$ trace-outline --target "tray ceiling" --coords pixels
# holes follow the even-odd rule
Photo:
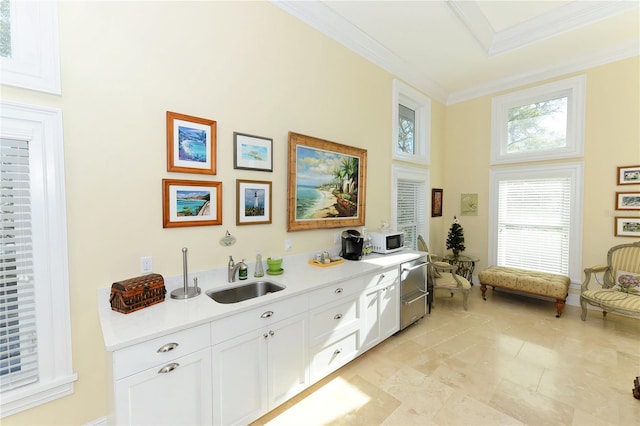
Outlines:
[[[273,0],[274,4],[439,101],[450,104],[483,95],[640,54],[640,1],[486,1],[482,0],[382,1],[281,1]]]

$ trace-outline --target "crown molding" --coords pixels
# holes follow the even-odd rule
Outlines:
[[[521,48],[582,27],[639,7],[640,3],[636,1],[574,1],[523,23],[495,33],[490,48],[487,53],[489,57],[516,50]]]
[[[567,60],[545,69],[534,69],[528,72],[486,82],[468,89],[452,92],[447,99],[446,106],[480,97],[561,76],[633,57],[640,56],[640,41],[636,38],[631,38],[614,46],[601,49],[595,52]]]
[[[443,87],[427,77],[414,71],[414,67],[412,67],[396,55],[321,2],[309,1],[272,0],[271,3],[312,27],[397,77],[433,98],[443,103],[447,100],[449,94]]]

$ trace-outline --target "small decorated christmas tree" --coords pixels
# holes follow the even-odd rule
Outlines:
[[[446,242],[446,248],[452,250],[455,258],[459,255],[459,253],[465,250],[464,239],[464,232],[462,227],[456,217],[454,215],[454,220],[449,231],[448,236]]]

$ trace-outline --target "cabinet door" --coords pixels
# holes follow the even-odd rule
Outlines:
[[[363,342],[362,347],[362,352],[366,351],[381,341],[379,318],[380,314],[380,303],[379,290],[375,288],[373,289],[367,289],[363,294],[361,300],[363,305],[362,308],[363,317],[362,326],[362,338]]]
[[[212,424],[211,400],[212,396],[211,371],[211,349],[207,348],[176,359],[164,366],[155,367],[115,381],[115,393],[114,398],[116,418],[115,422],[119,425],[165,425],[188,424]]]
[[[379,294],[380,312],[380,334],[381,340],[383,340],[397,332],[399,330],[400,320],[400,314],[399,310],[400,304],[399,283],[396,279],[396,282],[382,289]]]
[[[255,330],[213,346],[212,356],[213,360],[213,407],[214,425],[246,424],[254,420],[268,411],[267,384],[266,368],[267,364],[267,340],[268,334],[262,335]]]
[[[307,329],[308,323],[306,313],[280,322],[267,329],[263,329],[268,336],[266,340],[268,344],[268,383],[269,409],[272,409],[289,399],[307,387],[309,382]]]

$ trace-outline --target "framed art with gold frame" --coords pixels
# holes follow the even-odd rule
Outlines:
[[[365,224],[367,154],[366,150],[292,132],[289,132],[288,145],[287,231],[354,226],[361,226]]]

